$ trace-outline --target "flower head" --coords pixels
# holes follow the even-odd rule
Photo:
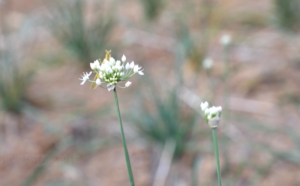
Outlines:
[[[203,61],[202,65],[204,69],[210,69],[211,68],[213,64],[213,60],[211,58],[207,58]]]
[[[83,74],[82,78],[78,80],[81,80],[82,81],[80,85],[83,85],[88,79],[89,81],[89,77],[92,73],[92,70],[91,72],[87,73],[89,72],[83,73]]]
[[[229,45],[231,42],[231,36],[226,34],[222,36],[220,40],[221,44],[225,46]]]
[[[126,62],[126,57],[124,54],[121,59],[122,60],[116,60],[112,57],[111,56],[110,51],[106,51],[106,55],[103,61],[101,63],[101,60],[96,60],[92,63],[90,63],[90,66],[94,73],[95,73],[95,77],[93,81],[89,80],[89,76],[90,76],[92,72],[91,71],[88,75],[87,73],[82,76],[82,84],[83,84],[88,80],[93,83],[91,88],[95,88],[97,85],[110,91],[116,87],[118,82],[125,81],[131,78],[134,74],[144,75],[142,67],[135,65],[133,61],[130,63]],[[128,81],[125,85],[125,87],[121,87],[121,88],[125,88],[130,86],[131,82]],[[105,87],[101,86],[104,82],[108,85]]]
[[[200,107],[201,107],[203,113],[206,121],[211,128],[215,128],[218,127],[221,115],[222,109],[222,107],[220,106],[217,107],[213,106],[209,108],[209,106],[208,102],[203,102],[205,103],[201,103]]]

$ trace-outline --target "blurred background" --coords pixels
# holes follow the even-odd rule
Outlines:
[[[144,68],[145,76],[133,76],[131,88],[117,90],[136,186],[209,186],[217,184],[215,164],[210,130],[201,115],[200,101],[208,101],[213,105],[224,107],[218,133],[223,185],[228,186],[300,186],[300,128],[299,124],[300,104],[300,0],[263,0],[259,1],[239,0],[130,0],[126,1],[114,0],[33,0],[29,1],[9,0],[0,0],[0,186],[123,186],[129,184],[117,116],[112,93],[102,89],[90,90],[88,83],[80,87],[78,79],[83,71],[90,71],[89,63],[105,56],[105,49],[112,50],[112,56],[119,60],[124,53],[129,61],[134,61]]]

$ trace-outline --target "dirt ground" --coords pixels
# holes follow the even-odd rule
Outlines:
[[[299,55],[298,48],[300,41],[299,34],[289,35],[284,33],[271,23],[265,23],[270,20],[273,7],[272,1],[266,0],[253,2],[244,0],[227,0],[219,3],[212,19],[219,23],[211,35],[207,55],[214,59],[214,65],[208,75],[203,69],[195,73],[193,60],[187,59],[181,68],[186,86],[181,90],[190,90],[201,98],[213,97],[214,102],[221,105],[230,116],[221,125],[219,130],[222,172],[225,185],[294,186],[300,185],[300,180],[298,131],[300,90]],[[123,186],[129,183],[112,92],[100,89],[90,90],[88,85],[80,86],[78,79],[85,69],[73,58],[68,59],[69,54],[62,54],[64,50],[57,40],[52,36],[42,23],[28,24],[40,19],[47,7],[43,1],[25,1],[9,0],[9,5],[4,10],[0,0],[1,10],[4,16],[1,20],[11,28],[12,33],[27,24],[26,37],[20,48],[30,49],[21,65],[25,70],[28,63],[36,65],[33,79],[28,89],[28,98],[35,107],[28,107],[20,116],[1,110],[0,186],[20,186],[32,173],[35,168],[39,167],[37,178],[33,185],[79,185],[102,186]],[[160,83],[170,85],[175,84],[177,75],[173,68],[176,58],[171,50],[176,38],[174,21],[170,14],[177,11],[182,3],[169,3],[157,21],[150,23],[142,21],[143,12],[138,1],[122,2],[116,10],[117,25],[114,31],[114,39],[125,46],[119,51],[125,54],[129,60],[134,60],[145,69],[145,75],[150,74]],[[184,154],[180,159],[173,162],[165,185],[192,185],[193,159],[199,156],[199,169],[196,176],[199,185],[210,185],[216,177],[214,158],[210,144],[210,135],[206,140],[201,137],[196,139],[202,151],[195,153],[198,149],[193,147],[192,152]],[[147,186],[153,184],[154,175],[162,150],[150,143],[136,132],[131,122],[124,117],[124,125],[136,186]],[[131,89],[120,89],[118,93],[121,106],[121,113],[125,115],[138,95],[140,83],[137,77],[133,77]],[[230,34],[232,38],[229,59],[230,74],[227,83],[222,83],[223,73],[225,68],[222,47],[219,42],[222,34]],[[202,27],[198,30],[196,20],[188,20],[191,32],[201,36]],[[48,64],[41,60],[54,55],[57,64]],[[56,158],[46,159],[50,155],[55,145]],[[251,120],[261,122],[260,126],[252,124]],[[69,145],[70,138],[75,139],[76,143]],[[12,34],[12,41],[17,40],[17,34]],[[99,55],[102,59],[105,51],[99,51]],[[225,96],[229,103],[223,106]],[[230,94],[225,94],[227,85]],[[188,104],[188,100],[183,99],[183,104]],[[188,19],[194,16],[187,14]],[[251,22],[254,26],[246,26]],[[87,60],[86,68],[90,67]]]

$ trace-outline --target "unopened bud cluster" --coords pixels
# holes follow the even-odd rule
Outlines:
[[[222,107],[221,106],[217,107],[213,106],[209,108],[209,106],[208,102],[203,102],[205,103],[201,103],[201,105],[200,105],[206,121],[211,128],[215,128],[218,127],[222,111]]]

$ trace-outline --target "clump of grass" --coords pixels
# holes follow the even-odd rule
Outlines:
[[[82,64],[92,61],[98,57],[100,51],[102,51],[107,48],[112,48],[113,46],[109,45],[112,31],[114,27],[114,20],[111,8],[107,11],[103,8],[99,7],[99,3],[94,5],[95,11],[92,11],[93,19],[88,23],[87,17],[86,6],[86,2],[82,0],[72,0],[70,1],[55,1],[51,10],[49,16],[46,20],[46,24],[53,35],[61,44],[75,55]],[[114,7],[114,3],[111,7]],[[91,13],[91,10],[88,11]]]
[[[192,139],[192,132],[194,124],[196,123],[198,119],[197,115],[194,110],[190,110],[182,105],[176,93],[176,87],[172,90],[163,93],[168,97],[164,100],[157,92],[153,84],[148,84],[152,94],[146,102],[139,101],[144,104],[138,106],[135,110],[134,120],[140,133],[151,141],[163,147],[166,141],[171,140],[175,142],[175,146],[174,157],[178,158],[186,152],[189,143]],[[140,98],[144,100],[146,98]]]
[[[190,31],[187,26],[182,25],[180,28],[180,30],[178,36],[179,41],[183,44],[183,48],[186,54],[187,60],[189,63],[188,65],[193,72],[198,73],[202,66],[202,62],[204,59],[207,51],[206,47],[208,46],[206,44],[200,41],[201,42],[197,42],[199,41],[199,38],[197,38],[193,37]],[[202,45],[198,43],[200,43],[204,44]]]
[[[3,46],[0,50],[0,99],[1,109],[5,111],[13,114],[20,115],[25,106],[31,103],[27,90],[28,86],[30,85],[33,74],[33,69],[30,64],[22,65],[21,67],[20,61],[23,60],[24,62],[24,57],[21,53],[17,46],[21,43],[14,43],[14,45],[11,44],[10,35],[8,34],[14,34],[9,32],[3,34],[1,38],[0,38],[3,42]],[[2,28],[7,29],[6,25],[2,25]],[[19,39],[22,40],[22,38]]]
[[[160,14],[163,9],[165,4],[164,0],[141,0],[142,5],[143,5],[145,17],[149,20],[152,21],[156,19]]]
[[[30,82],[30,74],[26,73],[21,73],[19,68],[14,64],[13,63],[9,64],[2,61],[1,65],[0,86],[1,104],[3,109],[9,112],[16,114],[20,114],[26,101],[26,97],[27,92],[26,90]],[[1,57],[0,60],[2,60]]]
[[[185,8],[185,12],[178,14],[178,23],[177,35],[178,41],[182,44],[186,57],[187,65],[188,69],[192,72],[197,76],[202,68],[204,59],[206,58],[209,51],[210,40],[210,36],[213,28],[218,26],[218,22],[213,22],[211,18],[214,12],[215,4],[213,1],[206,0],[200,3],[201,8],[200,12],[195,8],[198,4],[191,3]],[[186,12],[193,12],[194,17],[197,22],[196,29],[192,30],[190,29],[191,27],[190,22],[186,20],[192,19],[188,16],[191,14],[186,14]]]
[[[295,31],[299,30],[300,26],[300,2],[297,0],[274,0],[275,7],[275,11],[278,23],[281,28],[287,31],[295,32]]]

